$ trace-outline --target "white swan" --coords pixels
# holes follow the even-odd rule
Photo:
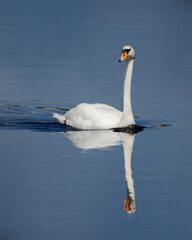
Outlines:
[[[127,45],[123,47],[123,48],[121,57],[119,61],[121,62],[125,60],[126,66],[126,70],[124,84],[124,107],[122,112],[108,105],[96,103],[96,104],[81,103],[63,115],[55,114],[54,112],[53,117],[57,118],[60,123],[65,124],[77,129],[88,130],[105,129],[109,129],[122,127],[126,127],[130,125],[134,125],[135,123],[132,111],[131,102],[131,83],[133,67],[135,56],[135,51],[131,46]]]

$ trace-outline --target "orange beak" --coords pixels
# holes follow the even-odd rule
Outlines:
[[[121,62],[125,60],[128,56],[128,53],[127,52],[123,52],[120,59],[119,58],[119,62]]]

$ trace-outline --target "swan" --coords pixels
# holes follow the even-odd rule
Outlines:
[[[126,127],[131,125],[135,125],[135,123],[132,111],[131,102],[131,84],[132,74],[135,57],[135,53],[134,49],[129,45],[125,45],[122,50],[122,54],[119,60],[119,62],[125,61],[126,69],[125,74],[124,87],[123,112],[120,111],[111,106],[104,104],[96,103],[94,104],[82,103],[73,108],[67,112],[63,116],[54,112],[53,117],[57,119],[60,123],[65,124],[76,129],[83,130],[101,130],[106,129],[121,128]]]

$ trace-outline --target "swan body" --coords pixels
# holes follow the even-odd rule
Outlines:
[[[108,105],[96,103],[96,104],[81,103],[74,108],[69,111],[64,115],[62,116],[58,114],[54,114],[54,117],[58,119],[60,123],[64,123],[77,129],[82,129],[86,130],[93,129],[110,129],[115,127],[113,126],[117,126],[122,116],[122,112]]]
[[[65,124],[77,129],[87,130],[112,129],[112,128],[125,127],[135,124],[134,118],[132,113],[131,102],[131,83],[132,73],[135,56],[135,52],[132,47],[127,45],[123,48],[121,57],[120,62],[125,60],[126,64],[126,70],[124,84],[124,108],[122,112],[108,105],[104,104],[96,103],[94,104],[82,103],[73,108],[63,115],[55,113],[53,115],[60,123]]]

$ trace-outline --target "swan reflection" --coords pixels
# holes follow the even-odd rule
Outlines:
[[[136,202],[135,195],[134,182],[132,177],[131,160],[133,146],[135,138],[135,134],[131,134],[122,132],[115,132],[112,130],[107,130],[101,131],[103,130],[99,131],[68,131],[64,133],[67,138],[69,138],[76,147],[84,150],[93,149],[107,149],[110,147],[122,144],[124,152],[125,170],[125,177],[127,185],[127,197],[125,201],[124,202],[124,210],[128,212],[129,213],[134,213],[136,210]]]

